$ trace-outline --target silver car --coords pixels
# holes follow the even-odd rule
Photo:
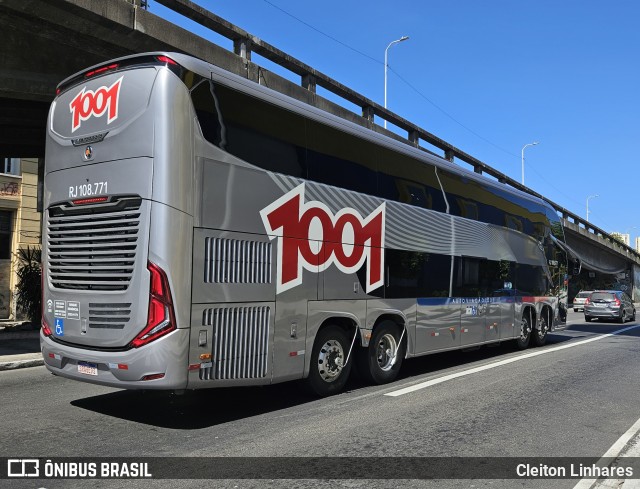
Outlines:
[[[633,303],[631,299],[625,292],[616,290],[607,290],[603,291],[595,291],[588,297],[584,307],[584,311],[585,321],[588,322],[592,319],[610,319],[623,323],[628,320],[635,321],[636,315],[636,311]]]
[[[593,291],[580,291],[575,297],[573,301],[573,308],[574,312],[577,312],[584,309],[584,305],[586,301],[586,299],[590,296]]]

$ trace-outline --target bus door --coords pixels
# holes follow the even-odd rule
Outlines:
[[[460,313],[461,316],[460,325],[461,346],[472,345],[484,342],[486,337],[487,305],[482,298],[460,298]]]
[[[421,353],[458,348],[460,344],[460,305],[458,300],[448,297],[417,298],[416,344],[416,353]]]
[[[485,321],[486,338],[487,342],[514,338],[514,312],[515,299],[514,295],[516,292],[513,288],[513,264],[508,261],[481,260],[479,273],[482,286],[482,296],[486,306]]]
[[[484,342],[486,337],[486,323],[487,306],[484,294],[482,271],[482,264],[486,261],[473,257],[456,257],[455,262],[453,281],[453,294],[459,305],[460,315],[460,328],[461,346],[478,344]]]

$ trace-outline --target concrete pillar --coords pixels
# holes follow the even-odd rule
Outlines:
[[[316,77],[310,74],[304,74],[301,79],[302,87],[309,91],[313,93],[316,93],[316,88],[317,82]]]
[[[478,165],[474,165],[474,172],[480,174],[483,174],[482,167]]]
[[[234,46],[234,53],[240,56],[247,61],[251,61],[251,40],[244,38],[238,38],[233,40]]]
[[[408,132],[408,137],[409,141],[416,147],[420,146],[419,145],[419,140],[420,140],[418,131],[413,130]]]
[[[362,117],[373,123],[375,114],[374,113],[374,108],[370,106],[364,106],[366,107],[362,107]]]

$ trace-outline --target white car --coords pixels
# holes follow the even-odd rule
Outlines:
[[[573,308],[574,312],[578,312],[580,310],[584,310],[584,305],[586,301],[586,299],[590,296],[593,291],[580,291],[575,297],[573,303]]]

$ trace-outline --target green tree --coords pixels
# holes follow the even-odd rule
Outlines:
[[[37,327],[41,324],[41,278],[42,274],[41,259],[41,250],[37,247],[30,247],[18,249],[16,256],[18,261],[17,270],[18,280],[16,294],[16,302],[18,307],[24,312],[31,323]]]
[[[624,245],[626,244],[625,241],[625,235],[624,237],[622,233],[615,232],[611,232],[610,235],[614,240]]]

